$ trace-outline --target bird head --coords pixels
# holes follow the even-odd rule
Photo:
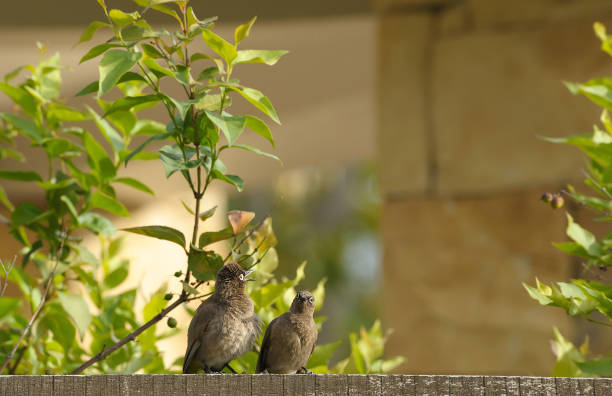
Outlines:
[[[314,297],[310,292],[305,290],[306,291],[298,291],[292,303],[290,310],[294,313],[307,313],[312,314],[314,311],[314,305],[315,301]]]
[[[254,271],[250,270],[244,270],[241,266],[234,262],[230,262],[222,267],[217,273],[215,287],[215,293],[219,293],[222,295],[229,296],[243,294],[245,289],[246,283],[253,280],[247,277]]]

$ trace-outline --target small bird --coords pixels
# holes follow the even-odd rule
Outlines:
[[[183,373],[195,373],[201,368],[206,373],[220,372],[226,366],[233,371],[228,363],[256,346],[256,340],[261,332],[261,320],[254,312],[254,304],[245,292],[246,281],[252,280],[246,277],[253,271],[245,271],[237,263],[228,263],[219,270],[216,276],[214,293],[199,306],[190,324],[188,331],[188,343],[183,366]]]
[[[308,291],[299,291],[293,301],[290,310],[271,321],[265,333],[258,359],[256,373],[262,372],[283,374],[298,373],[310,373],[305,367],[315,348],[318,336],[317,328],[313,318],[314,308],[314,296]]]

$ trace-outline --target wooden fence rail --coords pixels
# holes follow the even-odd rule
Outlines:
[[[524,395],[553,395],[572,396],[577,395],[612,396],[612,378],[565,378],[531,377],[412,375],[220,375],[115,375],[81,376],[62,375],[46,376],[0,376],[0,396],[48,395],[69,396],[98,395],[164,395],[362,395]]]

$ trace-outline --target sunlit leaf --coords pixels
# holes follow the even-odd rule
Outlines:
[[[148,226],[134,227],[122,229],[122,231],[130,232],[155,238],[170,241],[175,243],[184,248],[186,243],[184,234],[180,231],[170,227],[164,226]]]
[[[106,52],[100,62],[99,67],[100,83],[98,93],[98,97],[100,97],[118,83],[122,75],[129,71],[142,57],[142,53],[133,52],[117,49],[111,49]]]

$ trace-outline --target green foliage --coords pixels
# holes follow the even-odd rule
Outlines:
[[[302,263],[293,279],[275,277],[278,261],[270,219],[252,226],[255,213],[242,211],[227,212],[228,225],[217,232],[200,232],[199,225],[211,217],[217,207],[201,211],[200,204],[210,184],[217,179],[241,190],[244,182],[239,176],[230,174],[221,159],[222,152],[236,148],[279,160],[277,156],[238,142],[247,129],[275,145],[269,126],[255,115],[233,115],[227,111],[237,96],[280,125],[280,120],[271,102],[260,90],[242,85],[232,74],[237,65],[247,63],[275,64],[287,51],[238,49],[238,45],[250,34],[255,18],[235,30],[234,45],[212,31],[215,18],[199,19],[186,0],[132,0],[140,8],[132,12],[108,8],[103,0],[98,0],[107,21],[91,23],[79,39],[81,43],[90,41],[98,31],[111,32],[104,42],[89,49],[80,62],[99,58],[97,79],[79,91],[78,96],[96,93],[96,108],[71,108],[60,98],[61,68],[57,54],[22,68],[6,76],[0,88],[15,104],[16,113],[0,113],[0,159],[25,159],[15,148],[15,138],[25,139],[47,159],[48,168],[41,174],[40,169],[0,170],[0,179],[36,184],[40,199],[13,205],[1,186],[0,201],[8,213],[7,225],[10,233],[21,245],[22,266],[11,269],[7,279],[19,288],[22,299],[4,298],[0,301],[0,360],[4,362],[0,371],[21,374],[81,372],[92,373],[144,372],[149,373],[175,372],[181,361],[166,369],[155,342],[178,332],[176,320],[168,315],[166,332],[157,326],[163,315],[190,300],[208,296],[200,291],[224,263],[231,260],[258,271],[248,290],[265,324],[288,309],[298,284],[306,277]],[[149,297],[142,313],[134,310],[137,289],[125,289],[130,263],[120,257],[121,239],[115,238],[116,229],[106,215],[130,217],[114,188],[118,182],[150,195],[154,192],[140,180],[120,176],[121,165],[158,157],[168,177],[179,172],[193,193],[193,209],[183,202],[183,206],[194,216],[191,238],[169,225],[137,225],[121,230],[181,245],[186,253],[186,266],[175,274],[183,288],[177,299],[163,287]],[[327,364],[339,342],[320,346],[316,349],[310,364],[316,372],[386,372],[402,361],[397,358],[387,361],[382,359],[385,338],[377,321],[370,330],[349,336],[353,354],[332,369]],[[177,30],[153,29],[142,16],[151,10],[171,16],[177,23]],[[98,258],[81,244],[85,231],[98,235],[102,248]],[[148,119],[139,119],[139,111],[161,107],[167,114],[167,125]],[[237,360],[239,369],[254,372],[256,357],[254,351]],[[231,253],[224,259],[209,246],[216,242],[230,243]],[[325,297],[325,278],[313,291],[319,310]],[[146,153],[146,146],[155,140],[167,143],[156,153]],[[130,341],[136,331],[142,331],[137,343],[128,342],[114,350],[120,340]],[[181,89],[182,97],[168,95],[170,83]],[[193,51],[199,40],[209,48],[207,53]],[[28,72],[20,83],[12,82],[21,71]],[[133,140],[141,135],[147,139],[135,148]],[[111,102],[103,100],[111,90],[117,99]],[[316,318],[320,326],[325,318]]]
[[[586,195],[579,193],[570,185],[564,193],[580,204],[596,213],[599,221],[608,222],[612,220],[612,142],[612,123],[608,111],[612,110],[612,78],[599,78],[583,83],[565,83],[572,93],[581,94],[603,109],[600,120],[603,128],[594,124],[593,132],[562,138],[548,138],[549,141],[575,146],[589,157],[589,170],[585,184],[591,188],[593,195]],[[612,285],[588,279],[574,279],[570,281],[547,285],[536,280],[535,287],[523,284],[529,295],[541,304],[562,308],[570,315],[606,326],[612,326]],[[572,241],[553,244],[565,253],[582,258],[585,270],[604,271],[612,265],[612,230],[600,238],[576,222],[567,214],[568,225],[565,233]],[[558,359],[553,371],[554,376],[612,376],[612,352],[605,356],[589,358],[588,340],[578,349],[555,328],[554,333],[553,350]],[[612,55],[612,36],[607,35],[605,27],[597,22],[594,26],[596,34],[602,41],[602,49]]]

